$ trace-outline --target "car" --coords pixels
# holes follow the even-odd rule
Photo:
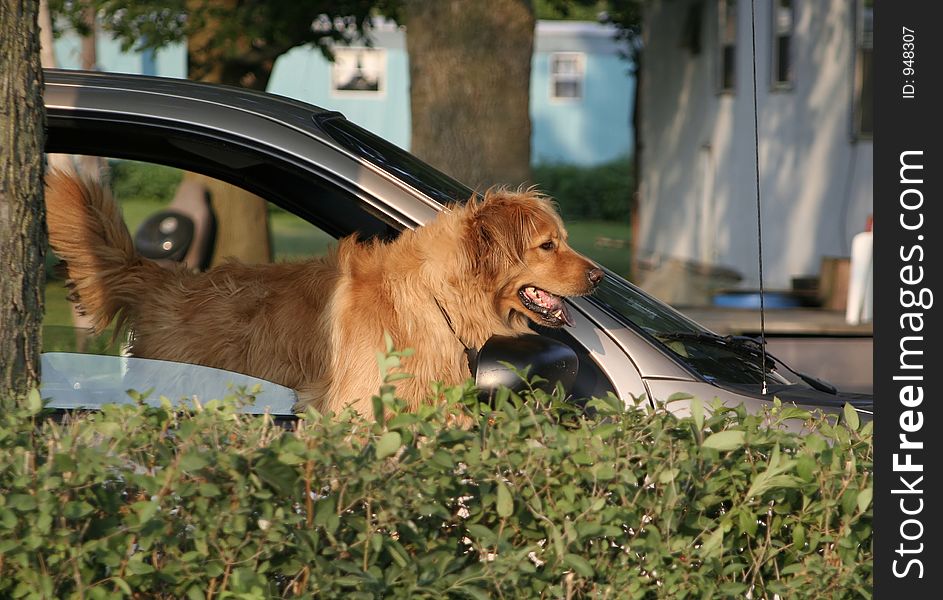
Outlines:
[[[201,173],[244,188],[311,223],[336,238],[358,232],[362,238],[392,239],[404,230],[422,226],[450,204],[471,198],[473,191],[400,148],[359,127],[339,113],[267,93],[184,80],[92,72],[46,70],[44,99],[47,115],[46,151],[146,161]],[[717,335],[609,270],[594,295],[567,299],[574,324],[565,330],[534,328],[536,334],[523,340],[497,340],[483,348],[476,375],[483,386],[514,382],[503,363],[544,365],[549,378],[563,378],[574,399],[613,394],[627,401],[643,398],[653,407],[679,393],[758,410],[778,397],[782,402],[838,414],[848,402],[868,420],[874,412],[871,395],[842,393],[829,384],[794,371],[766,352],[755,339]],[[199,388],[206,397],[223,393],[230,385],[262,386],[256,406],[288,416],[294,399],[292,390],[238,374],[198,366],[121,356],[92,357],[78,353],[49,352],[43,355],[43,392],[55,409],[84,408],[122,397],[129,387],[142,390],[156,385],[156,394],[185,397]],[[690,399],[669,402],[669,409],[681,415],[689,411]]]

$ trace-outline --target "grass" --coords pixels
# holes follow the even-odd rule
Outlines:
[[[315,256],[324,255],[328,249],[336,240],[313,225],[289,213],[283,212],[270,213],[270,228],[272,236],[273,248],[276,261],[297,260]]]
[[[604,221],[575,221],[567,224],[571,246],[612,270],[623,275],[628,273],[630,261],[628,243],[631,227],[627,224]],[[312,256],[323,255],[335,240],[313,225],[289,213],[277,211],[270,214],[270,224],[276,261],[299,260]],[[44,321],[44,351],[68,351],[83,343],[72,326],[72,311],[66,298],[67,292],[61,279],[50,278],[46,287],[46,311]],[[124,201],[121,208],[132,233],[149,215],[164,207],[163,203],[148,201]],[[114,353],[119,349],[117,344],[109,343],[111,333],[107,332],[98,339],[85,341],[85,351],[96,353]],[[611,243],[603,246],[597,242],[606,240],[624,241],[624,247],[616,247]],[[56,259],[50,256],[48,263],[53,264]]]

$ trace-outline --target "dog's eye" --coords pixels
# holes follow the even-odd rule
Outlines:
[[[555,249],[556,245],[554,241],[550,240],[540,245],[540,248],[544,250],[550,251]]]

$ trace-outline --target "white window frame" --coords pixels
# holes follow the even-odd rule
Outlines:
[[[771,26],[770,47],[771,51],[770,74],[770,85],[772,90],[790,90],[794,87],[795,77],[795,28],[798,0],[790,0],[789,15],[788,23],[784,23],[780,11],[780,5],[783,0],[771,0],[770,4],[771,10]],[[786,79],[782,80],[779,77],[781,62],[786,60]],[[788,39],[785,56],[781,53],[780,39],[784,37]]]
[[[738,22],[739,10],[737,0],[719,0],[716,5],[718,9],[717,22],[718,27],[717,48],[717,73],[716,86],[718,94],[732,94],[736,92],[737,84],[737,61],[739,30]],[[731,70],[731,81],[729,86],[724,80],[725,72],[725,60],[727,47],[731,48],[732,59]],[[728,12],[727,8],[730,4],[734,5],[732,29],[732,39],[728,39]]]
[[[330,72],[330,96],[341,98],[351,98],[377,99],[385,97],[388,71],[388,60],[386,48],[339,46],[334,46],[332,50],[335,56],[335,61],[331,63]],[[368,78],[376,78],[377,89],[342,89],[342,84],[350,79],[358,67],[358,63],[362,73]]]
[[[854,6],[854,48],[853,59],[852,134],[853,139],[869,140],[873,139],[873,125],[874,111],[873,107],[874,81],[873,53],[874,39],[873,16],[873,2],[866,0],[856,0]],[[862,93],[871,93],[871,117],[870,130],[863,129]],[[870,85],[870,90],[862,90],[865,83],[865,62],[862,57],[866,51],[871,55],[871,72],[868,81]],[[865,27],[867,19],[870,19],[870,31],[865,33]],[[865,2],[872,4],[870,10],[865,7]]]
[[[548,67],[549,71],[549,97],[552,102],[581,102],[585,96],[585,73],[586,57],[585,53],[579,52],[555,52],[550,54]],[[557,95],[557,83],[567,81],[576,82],[579,95],[573,96],[561,96]],[[576,73],[557,73],[555,69],[557,61],[563,58],[572,60],[576,66]]]

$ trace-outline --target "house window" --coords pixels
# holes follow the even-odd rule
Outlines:
[[[794,0],[772,0],[773,31],[772,42],[772,87],[777,88],[791,88],[793,81],[792,42],[793,37],[795,14]]]
[[[698,55],[701,51],[701,43],[703,6],[703,2],[698,1],[689,5],[686,13],[685,20],[683,25],[680,46],[687,49],[693,55]]]
[[[550,98],[556,100],[577,100],[583,98],[583,85],[585,66],[585,55],[581,53],[553,53],[550,58]]]
[[[370,97],[382,96],[385,92],[387,65],[386,51],[382,49],[370,48],[333,47],[335,59],[331,67],[331,96]]]
[[[871,138],[873,134],[873,0],[858,0],[856,4],[855,27],[855,36],[856,46],[854,72],[854,87],[853,130],[855,138]]]
[[[718,74],[718,87],[721,92],[733,92],[736,84],[736,58],[737,24],[736,0],[720,0],[718,5],[719,11],[719,46],[720,56]]]

